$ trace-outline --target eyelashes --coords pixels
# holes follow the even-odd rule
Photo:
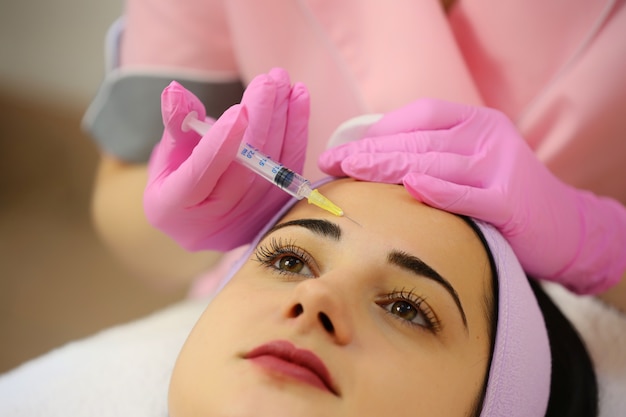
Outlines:
[[[441,323],[432,308],[426,302],[425,297],[418,295],[412,290],[400,289],[402,290],[395,290],[385,296],[385,299],[378,304],[393,317],[400,320],[404,324],[408,324],[425,328],[435,333],[441,331]]]
[[[279,238],[271,238],[265,243],[258,245],[254,254],[257,261],[263,266],[279,274],[297,278],[315,278],[320,275],[318,265],[310,254],[290,240],[284,241]],[[394,290],[381,296],[376,302],[392,319],[397,320],[402,324],[436,333],[441,330],[441,323],[434,311],[426,301],[426,297],[419,295],[415,291],[404,288]]]
[[[288,275],[292,274],[310,277],[315,277],[313,270],[317,271],[317,267],[312,257],[304,250],[290,241],[283,242],[283,239],[277,239],[271,238],[267,244],[259,245],[255,251],[255,256],[258,262],[267,267],[274,270],[279,273]]]

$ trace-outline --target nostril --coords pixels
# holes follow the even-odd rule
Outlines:
[[[303,312],[304,311],[302,305],[300,304],[296,304],[292,309],[292,317],[295,317],[293,318],[300,316]]]
[[[334,334],[334,327],[330,319],[325,313],[321,312],[317,315],[325,330],[332,334],[333,332]]]

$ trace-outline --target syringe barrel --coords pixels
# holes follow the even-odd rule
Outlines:
[[[236,161],[252,170],[261,176],[279,187],[298,199],[308,198],[311,194],[312,190],[310,182],[300,175],[282,165],[261,152],[256,148],[248,143],[242,142],[239,148]],[[205,135],[211,128],[210,124],[197,118],[197,113],[192,110],[187,116],[182,123],[181,128],[184,131],[193,130],[201,135]]]
[[[273,160],[248,143],[242,141],[237,156],[236,161],[254,171],[272,183],[278,186],[293,196],[299,199],[305,198],[309,196],[312,190],[309,181],[300,175],[282,165],[282,164]]]

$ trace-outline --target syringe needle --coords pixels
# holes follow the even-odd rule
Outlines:
[[[313,189],[307,198],[309,203],[317,206],[327,211],[336,216],[343,216],[344,214],[343,210],[333,203],[327,198],[320,193],[317,189]]]

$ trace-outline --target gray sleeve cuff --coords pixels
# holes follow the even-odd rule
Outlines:
[[[107,75],[94,99],[87,110],[82,122],[83,129],[88,132],[103,151],[116,156],[124,161],[140,163],[148,160],[154,146],[161,138],[163,131],[160,103],[161,92],[172,80],[176,80],[193,93],[205,104],[207,115],[218,117],[231,105],[240,102],[244,88],[239,81],[219,82],[192,80],[172,74],[126,73],[114,70]]]

